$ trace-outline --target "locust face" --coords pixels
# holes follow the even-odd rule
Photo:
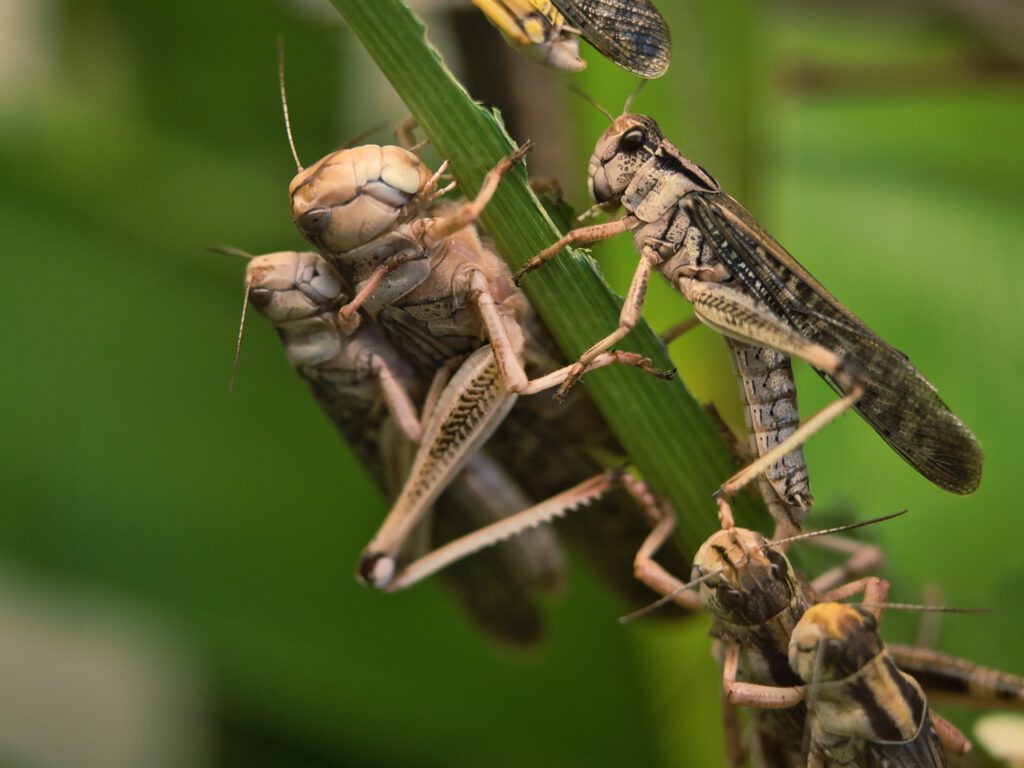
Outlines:
[[[298,173],[289,186],[293,220],[303,236],[323,251],[341,253],[371,242],[409,214],[406,209],[430,182],[432,174],[414,154],[398,146],[365,145],[334,152],[309,168]]]
[[[336,355],[340,349],[337,329],[332,327],[324,314],[333,315],[332,307],[336,307],[347,299],[343,286],[326,261],[316,254],[307,252],[278,252],[253,258],[247,266],[246,275],[249,300],[259,313],[267,317],[287,341],[286,354],[293,365],[315,365]]]
[[[808,609],[793,631],[789,648],[790,667],[804,680],[834,681],[848,677],[859,671],[882,652],[883,644],[877,632],[877,621],[871,613],[857,606],[837,603],[819,603]]]
[[[638,171],[654,154],[663,139],[660,129],[654,119],[638,114],[625,114],[616,118],[598,140],[588,166],[588,189],[593,199],[608,210],[614,210],[620,205],[622,196]]]
[[[796,576],[787,558],[781,553],[769,546],[766,539],[754,531],[736,528],[716,532],[704,544],[695,557],[692,577],[697,578],[713,574],[699,585],[699,595],[702,603],[718,618],[731,624],[749,626],[760,624],[772,618],[790,606],[798,591]]]

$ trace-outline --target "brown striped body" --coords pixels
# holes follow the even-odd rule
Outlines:
[[[814,766],[859,766],[941,768],[947,765],[945,753],[934,727],[921,686],[910,676],[897,668],[877,632],[877,623],[873,615],[856,606],[836,603],[820,603],[809,608],[793,631],[789,647],[789,663],[806,684],[806,703],[812,731],[807,764]]]

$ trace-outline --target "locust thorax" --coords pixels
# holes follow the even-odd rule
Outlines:
[[[278,252],[253,258],[247,266],[246,275],[249,301],[258,312],[268,318],[284,338],[286,354],[293,365],[315,365],[331,358],[338,353],[340,346],[338,330],[332,326],[337,308],[348,298],[340,281],[325,259],[314,253],[304,252]]]
[[[365,145],[334,152],[295,176],[289,187],[292,217],[300,232],[322,252],[343,253],[371,242],[397,224],[419,215],[418,203],[427,204],[434,189],[428,189],[433,175],[414,153],[397,146]]]
[[[809,608],[794,628],[789,645],[789,659],[791,667],[804,681],[830,682],[846,678],[859,672],[878,657],[885,649],[877,631],[877,621],[873,615],[859,606],[836,603],[819,603]]]
[[[720,620],[738,626],[754,626],[770,620],[791,607],[800,596],[799,583],[788,559],[780,552],[768,546],[768,541],[757,532],[739,528],[717,531],[702,545],[695,558],[692,575],[694,579],[713,574],[699,585],[699,596],[703,604]]]

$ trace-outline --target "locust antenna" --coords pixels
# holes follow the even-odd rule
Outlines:
[[[629,623],[653,612],[671,601],[676,597],[689,589],[693,588],[715,576],[719,575],[723,571],[719,570],[714,570],[687,583],[681,586],[674,591],[662,597],[650,604],[642,608],[620,617],[618,621],[621,624]]]
[[[608,119],[610,123],[614,122],[614,116],[606,108],[602,106],[588,94],[581,89],[574,85],[570,85],[569,89],[596,109]]]
[[[287,136],[292,155],[299,173],[304,170],[297,153],[293,137],[286,93],[285,74],[285,54],[284,39],[283,36],[278,38],[278,54],[279,84],[283,113]]]
[[[225,255],[242,258],[250,261],[254,258],[254,255],[242,249],[235,246],[225,245],[220,245],[218,246],[207,246],[208,251]]]
[[[624,104],[622,114],[627,114],[629,111],[635,98],[649,81],[645,80],[641,80],[635,88],[628,95]]]
[[[235,351],[228,391],[233,392],[237,378],[247,313],[251,284],[251,278],[247,276],[245,283],[245,291],[242,310]]]
[[[893,603],[886,602],[874,603],[869,603],[866,602],[858,604],[861,608],[871,609],[876,608],[890,610],[900,610],[939,613],[954,613],[977,614],[989,613],[992,611],[988,608],[956,607],[921,604]]]
[[[251,285],[251,278],[247,275],[245,283],[245,291],[240,323],[228,391],[233,392],[237,377],[238,370],[249,301],[249,296]],[[208,246],[207,250],[213,252],[235,257],[239,257],[251,261],[255,258],[253,254],[235,246],[227,245]]]
[[[866,521],[849,524],[805,533],[774,541],[768,542],[764,547],[775,547],[820,536],[847,531],[872,525],[887,521],[901,516],[907,513],[906,509],[898,512]]]

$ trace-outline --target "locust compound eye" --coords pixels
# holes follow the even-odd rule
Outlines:
[[[766,549],[766,555],[770,563],[770,569],[772,577],[778,580],[782,581],[786,579],[788,572],[787,563],[785,557],[780,553],[772,549]]]
[[[638,151],[645,145],[647,137],[645,131],[640,128],[633,128],[628,131],[619,139],[618,148],[621,151],[631,153]]]
[[[252,288],[249,293],[249,299],[253,305],[259,309],[265,308],[271,303],[273,296],[273,291],[265,288]]]
[[[317,236],[324,232],[327,228],[331,218],[331,209],[324,207],[320,207],[310,209],[302,214],[297,218],[296,223],[301,232],[308,236]]]

